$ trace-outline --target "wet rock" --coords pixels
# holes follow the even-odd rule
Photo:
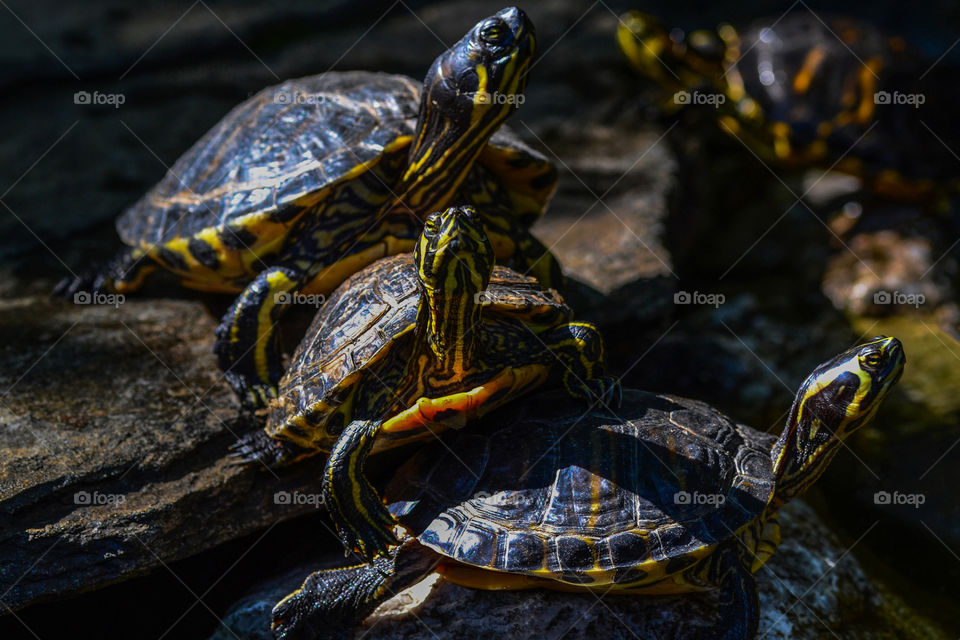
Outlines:
[[[93,589],[209,548],[317,506],[275,500],[275,491],[308,492],[315,470],[304,467],[278,478],[264,469],[231,464],[227,450],[238,434],[256,426],[237,421],[237,403],[216,366],[212,350],[215,321],[198,302],[169,300],[113,300],[117,305],[53,303],[34,296],[0,301],[0,425],[0,591],[4,605],[16,609],[42,599]]]
[[[439,639],[473,637],[544,638],[684,638],[695,629],[709,628],[715,624],[715,594],[668,597],[578,594],[541,590],[513,592],[478,591],[454,585],[433,576],[392,598],[370,616],[356,636],[374,640],[388,640],[427,636]],[[832,637],[830,632],[847,639],[932,639],[949,637],[869,580],[856,559],[803,502],[796,502],[781,511],[783,542],[779,550],[757,575],[761,609],[760,636],[774,640],[799,640]],[[211,640],[237,637],[268,640],[269,613],[276,600],[299,586],[305,576],[317,566],[305,565],[301,573],[289,572],[234,605]]]

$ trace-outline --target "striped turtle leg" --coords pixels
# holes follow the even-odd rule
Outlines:
[[[420,398],[411,406],[386,420],[353,420],[341,433],[332,450],[324,472],[324,500],[345,549],[355,550],[368,559],[384,552],[395,540],[392,530],[396,522],[384,505],[382,499],[367,479],[365,465],[377,437],[383,434],[395,434],[418,430],[424,435],[435,434],[450,428],[459,428],[539,386],[548,378],[549,369],[541,363],[508,368],[476,388],[436,398]]]
[[[719,610],[720,627],[708,629],[690,636],[691,640],[750,640],[755,637],[759,622],[759,605],[757,587],[750,569],[752,558],[739,541],[734,539],[723,544],[710,556],[692,567],[685,573],[684,578],[688,583],[714,586],[720,591],[721,599]]]
[[[555,366],[561,377],[563,385],[572,397],[582,399],[590,405],[599,403],[604,406],[619,406],[622,394],[620,382],[615,378],[605,373],[605,358],[602,336],[593,324],[579,322],[570,322],[536,335],[548,349],[548,363]]]
[[[74,276],[65,278],[58,283],[52,293],[53,297],[72,299],[76,302],[82,303],[83,297],[97,293],[112,294],[126,294],[138,290],[146,279],[157,267],[156,263],[146,255],[144,251],[138,248],[124,248],[108,261],[93,266]]]
[[[392,530],[396,522],[384,505],[381,497],[366,478],[365,463],[373,447],[375,437],[382,423],[375,420],[355,420],[346,426],[336,442],[329,456],[323,475],[323,499],[344,548],[348,551],[355,551],[368,560],[385,553],[390,546],[397,542]]]
[[[240,294],[223,317],[217,329],[214,349],[225,377],[245,405],[254,408],[265,407],[270,398],[276,397],[278,384],[283,372],[278,332],[276,326],[289,295],[299,290],[309,279],[305,273],[293,268],[275,266],[262,271]]]
[[[283,599],[273,609],[272,630],[276,638],[283,640],[308,639],[348,639],[354,637],[354,628],[381,603],[404,589],[419,582],[432,572],[440,560],[440,556],[412,539],[408,540],[371,564],[362,564],[318,571],[308,576],[301,588]]]

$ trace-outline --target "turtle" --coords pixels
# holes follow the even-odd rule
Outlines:
[[[776,510],[801,494],[820,477],[848,436],[871,421],[906,365],[903,349],[897,338],[878,336],[819,365],[801,385],[780,437],[741,425],[704,402],[625,388],[617,415],[583,408],[554,390],[533,394],[423,448],[401,465],[385,490],[391,513],[399,520],[400,543],[373,563],[350,564],[311,573],[300,588],[274,606],[272,628],[276,638],[345,638],[380,603],[436,571],[455,584],[482,589],[548,588],[639,596],[720,590],[717,626],[683,638],[741,640],[754,637],[760,614],[754,575],[772,555],[781,539]]]
[[[572,311],[555,290],[545,290],[537,281],[494,263],[494,253],[478,212],[471,206],[459,206],[429,215],[414,252],[383,258],[348,278],[318,311],[281,382],[279,396],[270,403],[266,429],[245,435],[235,446],[236,457],[278,468],[320,452],[329,454],[323,474],[323,499],[345,547],[369,558],[384,553],[395,540],[392,531],[395,522],[365,475],[365,461],[371,452],[427,438],[449,428],[458,428],[544,384],[561,385],[569,395],[587,403],[615,404],[620,383],[605,372],[602,336],[592,324],[573,321]]]
[[[406,76],[364,71],[331,72],[295,79],[266,88],[233,109],[182,156],[159,183],[117,219],[117,231],[126,246],[112,261],[60,282],[53,295],[70,297],[89,290],[127,294],[139,288],[150,273],[160,266],[181,277],[185,285],[208,291],[240,293],[218,326],[215,351],[226,378],[243,401],[254,409],[266,406],[283,372],[276,324],[283,309],[301,293],[319,300],[355,271],[381,257],[412,250],[426,215],[451,204],[473,203],[479,210],[498,257],[539,278],[549,286],[560,286],[563,275],[553,257],[529,232],[530,225],[542,214],[556,186],[557,170],[545,157],[527,146],[501,125],[520,104],[536,45],[534,26],[522,10],[509,7],[481,21],[433,62],[421,84]]]
[[[900,201],[941,203],[941,198],[956,192],[960,182],[949,152],[937,138],[955,139],[957,130],[951,110],[955,100],[933,98],[952,88],[952,75],[943,84],[936,79],[936,64],[911,48],[902,37],[888,34],[871,25],[840,16],[822,18],[809,11],[795,11],[776,19],[761,19],[741,29],[728,24],[689,32],[667,28],[655,17],[635,10],[620,17],[616,41],[632,65],[671,95],[663,104],[669,112],[698,102],[713,105],[720,127],[743,142],[764,161],[783,168],[829,168],[861,177],[871,193]]]

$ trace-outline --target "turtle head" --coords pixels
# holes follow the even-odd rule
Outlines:
[[[823,473],[844,440],[852,433],[873,419],[879,406],[901,376],[905,363],[905,355],[900,341],[892,337],[878,336],[865,343],[848,350],[817,367],[800,388],[790,413],[786,427],[772,449],[773,468],[776,480],[774,503],[780,505],[801,494]]]
[[[441,371],[460,376],[472,367],[476,341],[482,332],[476,330],[480,321],[481,297],[490,282],[494,261],[494,253],[482,225],[480,217],[471,206],[451,208],[428,216],[414,254],[422,295],[418,315],[418,325],[421,339],[426,339]]]
[[[631,11],[620,17],[617,34],[618,44],[632,65],[645,76],[670,91],[695,87],[710,79],[719,78],[724,73],[723,62],[727,49],[727,44],[721,34],[729,27],[721,27],[721,31],[699,30],[685,34],[681,29],[669,29],[654,16],[638,11]]]
[[[425,213],[438,208],[453,195],[489,138],[523,101],[527,73],[535,52],[534,27],[523,11],[511,6],[479,22],[460,40],[433,62],[425,78],[417,126],[409,152],[408,165],[399,193],[404,204],[416,212]]]

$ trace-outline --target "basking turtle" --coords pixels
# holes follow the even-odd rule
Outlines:
[[[176,162],[163,180],[118,218],[117,229],[127,247],[109,265],[63,281],[54,293],[68,297],[85,290],[128,293],[137,289],[157,265],[176,273],[189,286],[211,291],[241,292],[218,328],[215,350],[227,379],[240,396],[257,408],[274,396],[282,371],[279,341],[274,327],[285,303],[295,292],[328,294],[345,278],[379,257],[412,250],[425,216],[452,203],[475,203],[498,257],[556,287],[561,276],[554,259],[527,230],[546,206],[556,184],[555,168],[500,126],[519,104],[515,97],[523,92],[535,48],[534,27],[521,10],[509,7],[482,21],[433,62],[422,85],[405,76],[365,72],[327,73],[288,81],[265,89],[235,108]]]
[[[588,412],[553,391],[526,398],[439,443],[423,449],[402,466],[385,492],[392,512],[407,532],[401,543],[376,562],[313,572],[300,589],[275,605],[272,630],[279,639],[346,637],[379,603],[436,571],[457,584],[485,589],[556,588],[566,590],[590,589],[632,594],[667,594],[722,589],[718,626],[695,638],[735,640],[754,637],[760,613],[753,575],[775,551],[780,539],[776,510],[798,496],[821,475],[849,435],[871,420],[903,370],[905,357],[898,339],[878,336],[819,365],[801,386],[780,438],[740,425],[703,402],[631,390],[625,390],[618,418],[599,412]]]
[[[325,502],[347,549],[357,548],[367,558],[383,552],[396,541],[392,533],[395,522],[364,474],[365,459],[373,451],[425,438],[451,427],[456,428],[553,379],[571,395],[591,403],[611,403],[619,389],[618,383],[604,374],[602,339],[593,325],[571,321],[572,313],[555,291],[545,291],[536,281],[494,264],[494,254],[477,213],[470,207],[458,207],[428,216],[415,252],[382,259],[346,280],[317,314],[280,385],[280,396],[271,402],[267,430],[251,433],[238,444],[238,455],[276,467],[314,453],[330,452],[322,482]]]
[[[670,30],[654,17],[634,10],[622,16],[617,33],[618,44],[634,67],[672,95],[663,104],[669,111],[700,102],[714,106],[721,128],[740,139],[765,161],[788,167],[827,167],[860,176],[874,193],[909,200],[924,199],[954,191],[960,183],[948,150],[934,136],[953,138],[957,131],[951,109],[956,100],[943,97],[944,90],[953,90],[952,74],[940,83],[934,76],[940,72],[932,62],[909,48],[903,38],[890,36],[869,25],[838,17],[823,20],[809,11],[797,11],[775,20],[761,20],[741,30],[726,23],[715,30],[698,30],[686,34],[676,29]]]

